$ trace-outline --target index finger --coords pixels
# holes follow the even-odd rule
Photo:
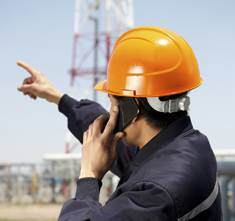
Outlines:
[[[31,76],[36,77],[37,75],[37,70],[32,67],[26,63],[22,61],[17,61],[17,65],[21,67],[27,71]]]
[[[101,133],[104,128],[105,122],[109,121],[108,120],[108,116],[109,117],[107,113],[106,114],[102,114],[94,120],[93,124],[94,134],[96,134],[96,135]]]
[[[116,125],[116,123],[118,116],[118,112],[119,110],[117,105],[112,106],[114,105],[112,105],[110,113],[110,116],[107,124],[104,130],[103,135],[107,137],[111,135],[112,134],[114,129]]]

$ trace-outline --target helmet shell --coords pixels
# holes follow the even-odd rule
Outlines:
[[[182,37],[175,33],[165,29],[157,27],[139,27],[130,30],[122,35],[116,42],[113,49],[108,65],[107,72],[107,80],[98,83],[95,87],[96,90],[119,96],[140,97],[156,97],[165,96],[182,93],[193,89],[197,87],[202,83],[196,58],[190,46]]]

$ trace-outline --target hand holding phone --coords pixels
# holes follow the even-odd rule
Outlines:
[[[119,110],[118,117],[114,131],[114,133],[116,133],[122,131],[130,124],[133,119],[133,118],[137,116],[139,112],[139,109],[137,104],[134,98],[124,97],[120,97],[118,98],[118,102]],[[109,114],[106,114],[107,120],[107,122],[109,118]]]

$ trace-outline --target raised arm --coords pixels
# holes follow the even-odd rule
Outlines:
[[[53,103],[58,104],[60,100],[63,95],[58,89],[54,87],[50,81],[38,70],[37,70],[24,62],[18,60],[17,65],[19,66],[26,70],[30,75],[30,76],[24,79],[22,83],[17,89],[25,95],[27,95],[33,99],[37,99],[37,97],[39,97]]]
[[[42,73],[29,65],[20,61],[16,63],[31,75],[23,80],[22,84],[18,88],[19,91],[33,99],[37,99],[39,97],[53,103],[57,104],[59,111],[67,117],[68,121],[68,127],[72,134],[82,143],[83,135],[84,131],[86,131],[88,127],[96,118],[102,114],[108,113],[101,105],[93,101],[89,100],[82,100],[78,101],[68,95],[62,93],[56,88],[52,84]],[[117,158],[112,167],[112,172],[120,177],[125,168],[128,163],[132,158],[135,155],[136,149],[135,147],[128,147],[121,141],[119,141],[117,151]]]
[[[83,133],[87,130],[89,126],[96,118],[102,114],[106,114],[108,113],[101,105],[96,102],[87,99],[78,101],[68,95],[64,94],[58,104],[59,111],[67,117],[68,121],[68,127],[72,134],[83,144]],[[136,154],[137,148],[128,146],[128,147],[121,141],[119,141],[117,147],[117,157],[112,167],[111,171],[120,177],[128,164]]]
[[[100,188],[102,184],[101,180],[106,172],[110,169],[111,164],[116,154],[116,145],[118,140],[126,134],[119,132],[114,135],[113,132],[117,118],[119,109],[115,102],[111,103],[110,116],[107,124],[104,127],[104,118],[99,117],[89,126],[88,130],[84,133],[81,163],[81,173],[77,182],[77,189],[75,198],[65,203],[60,215],[59,221],[73,221],[77,220],[82,221],[106,221],[110,220],[114,221],[129,220],[137,221],[140,220],[160,220],[162,221],[175,220],[174,202],[166,191],[159,185],[155,183],[144,181],[138,181],[128,182],[118,187],[104,207],[98,201]]]

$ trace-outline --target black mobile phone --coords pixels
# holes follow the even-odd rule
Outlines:
[[[130,123],[133,119],[133,118],[137,116],[139,112],[138,106],[134,98],[124,97],[119,97],[118,100],[119,104],[118,102],[119,110],[118,117],[114,131],[114,133],[116,133],[120,131],[123,131]],[[108,113],[107,116],[107,120],[108,122],[109,115]]]

